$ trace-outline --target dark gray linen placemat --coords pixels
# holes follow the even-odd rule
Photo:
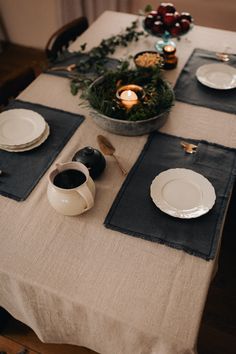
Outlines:
[[[46,141],[41,145],[35,149],[23,152],[9,152],[0,150],[0,168],[3,172],[0,178],[0,194],[7,197],[20,201],[25,200],[60,152],[76,130],[84,120],[83,116],[71,113],[37,104],[15,100],[10,103],[7,109],[11,109],[20,108],[32,110],[42,115],[49,125],[50,129],[50,134]]]
[[[198,68],[204,64],[221,63],[216,57],[215,53],[210,51],[196,48],[192,53],[185,65],[178,79],[174,88],[176,100],[192,104],[230,113],[236,113],[236,88],[227,90],[219,90],[207,87],[200,83],[197,79],[195,74]],[[236,68],[236,55],[230,55],[230,60],[228,63],[224,63],[224,65],[230,65]]]
[[[56,67],[67,66],[73,64],[79,65],[78,66],[78,72],[79,70],[80,63],[82,63],[87,59],[88,55],[81,53],[65,53],[65,57],[63,57],[56,61],[50,66],[52,67]],[[104,68],[108,70],[112,70],[116,69],[120,62],[119,60],[110,58],[105,58],[103,62],[103,64]],[[45,73],[57,76],[69,78],[75,73],[77,69],[71,72],[66,71],[64,70],[50,71],[50,69],[49,69],[45,71]],[[97,73],[96,68],[96,64],[94,64],[92,68],[85,72],[82,72],[86,78],[90,78],[91,77],[93,79],[100,75],[100,74]]]
[[[114,201],[104,223],[106,227],[110,228],[129,235],[164,244],[184,251],[207,260],[213,259],[215,256],[225,212],[236,175],[236,150],[202,141],[188,139],[189,142],[198,143],[197,154],[186,154],[180,146],[181,138],[155,132],[150,135],[146,144],[137,161],[131,170]],[[170,168],[185,168],[190,169],[203,175],[211,182],[215,189],[216,193],[216,202],[212,209],[206,214],[200,217],[193,219],[181,219],[172,217],[159,210],[155,205],[150,196],[150,185],[155,176]]]

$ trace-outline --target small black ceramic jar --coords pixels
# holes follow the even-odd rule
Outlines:
[[[89,146],[86,147],[78,151],[74,156],[72,160],[75,161],[83,163],[89,170],[90,175],[92,179],[96,179],[102,173],[106,166],[106,161],[104,157],[100,151]]]

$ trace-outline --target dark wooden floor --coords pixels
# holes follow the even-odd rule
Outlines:
[[[219,268],[215,278],[210,287],[200,330],[198,345],[199,354],[236,354],[236,187],[234,189],[225,224],[219,262]]]
[[[236,256],[236,187],[233,194],[225,225],[220,255],[218,272],[210,287],[199,335],[198,346],[198,350],[199,354],[236,354]],[[86,349],[68,345],[63,345],[45,344],[41,343],[31,329],[10,317],[4,330],[0,336],[0,353],[5,351],[8,354],[19,354],[24,348],[28,349],[23,354],[33,354],[37,353],[46,354],[92,354],[93,352]],[[45,64],[45,58],[42,51],[37,53],[33,51],[31,54],[20,54],[21,48],[9,48],[8,54],[10,59],[8,61],[6,52],[4,57],[0,55],[0,78],[5,69],[5,75],[12,75],[11,71],[16,67],[16,70],[28,65],[29,61],[40,71]],[[8,67],[11,61],[11,70]]]

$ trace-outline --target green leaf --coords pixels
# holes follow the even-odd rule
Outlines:
[[[152,11],[152,9],[153,9],[151,4],[147,4],[144,10],[145,13],[148,13]]]
[[[71,85],[70,86],[72,95],[74,95],[75,96],[78,92],[78,88],[75,83],[71,82]]]
[[[170,109],[174,101],[173,91],[167,83],[161,78],[161,74],[159,68],[128,70],[125,63],[120,66],[120,70],[115,72],[110,72],[105,75],[103,81],[90,89],[87,98],[91,106],[96,110],[107,116],[118,119],[133,121],[144,120],[155,116],[162,112]],[[146,93],[145,98],[135,105],[129,110],[126,110],[121,103],[116,97],[116,92],[118,87],[132,82],[143,87]]]
[[[85,43],[80,46],[80,47],[83,52],[86,48],[87,44],[87,43]]]

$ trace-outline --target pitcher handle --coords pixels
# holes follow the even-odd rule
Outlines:
[[[92,208],[94,204],[94,198],[90,190],[86,184],[80,186],[79,190],[76,191],[82,196],[86,203],[86,209],[85,207],[84,212]]]

